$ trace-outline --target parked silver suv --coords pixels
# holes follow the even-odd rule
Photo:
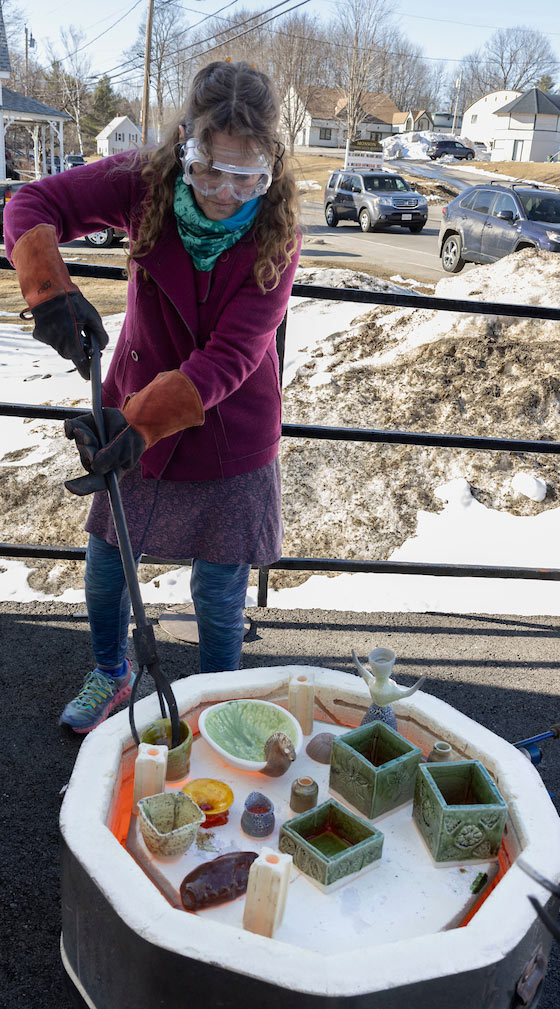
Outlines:
[[[324,193],[324,209],[327,225],[334,228],[342,220],[358,221],[363,232],[380,230],[396,225],[407,228],[414,233],[420,232],[426,224],[428,213],[428,206],[426,198],[412,189],[401,176],[388,172],[376,172],[364,169],[338,170],[331,174]]]

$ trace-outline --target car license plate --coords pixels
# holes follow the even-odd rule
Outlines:
[[[412,214],[408,214],[404,213],[406,214],[402,214],[402,220],[412,220]]]

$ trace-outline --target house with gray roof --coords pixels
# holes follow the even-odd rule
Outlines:
[[[56,147],[58,147],[61,167],[64,159],[63,128],[65,122],[71,121],[71,117],[67,114],[5,87],[3,82],[10,77],[10,61],[2,10],[0,5],[0,178],[6,178],[6,156],[5,137],[7,129],[14,124],[23,125],[32,136],[34,155],[34,176],[39,177],[48,171],[46,151],[50,149],[50,170],[54,171],[54,159]]]
[[[492,160],[534,161],[542,162],[560,150],[560,94],[546,93],[535,87],[521,94],[500,108],[495,113],[497,124],[492,152]]]

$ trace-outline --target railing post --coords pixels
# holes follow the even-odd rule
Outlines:
[[[258,570],[258,588],[257,605],[263,608],[267,607],[267,599],[269,575],[269,567],[260,567]]]

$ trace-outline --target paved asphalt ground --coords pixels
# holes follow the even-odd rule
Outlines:
[[[1,682],[5,741],[2,798],[3,827],[2,938],[3,963],[0,984],[0,1005],[12,1009],[69,1009],[76,1004],[68,993],[58,951],[60,927],[58,853],[60,791],[69,779],[81,738],[56,726],[63,703],[74,694],[91,665],[88,628],[82,607],[47,603],[0,603],[2,655]],[[512,742],[543,731],[560,719],[560,618],[350,613],[313,610],[288,611],[257,609],[248,611],[253,622],[244,649],[244,667],[295,663],[306,663],[351,671],[351,647],[364,657],[374,646],[387,645],[397,652],[396,677],[402,683],[410,683],[423,673],[428,677],[423,689],[446,701]],[[155,623],[161,666],[171,679],[197,673],[197,650],[170,637]],[[560,810],[560,742],[543,743],[544,758],[538,769]],[[545,982],[539,1009],[557,1009],[560,1002],[560,948],[555,947]],[[148,615],[155,620],[162,610],[149,606]],[[109,1009],[135,1009],[131,1005]]]

